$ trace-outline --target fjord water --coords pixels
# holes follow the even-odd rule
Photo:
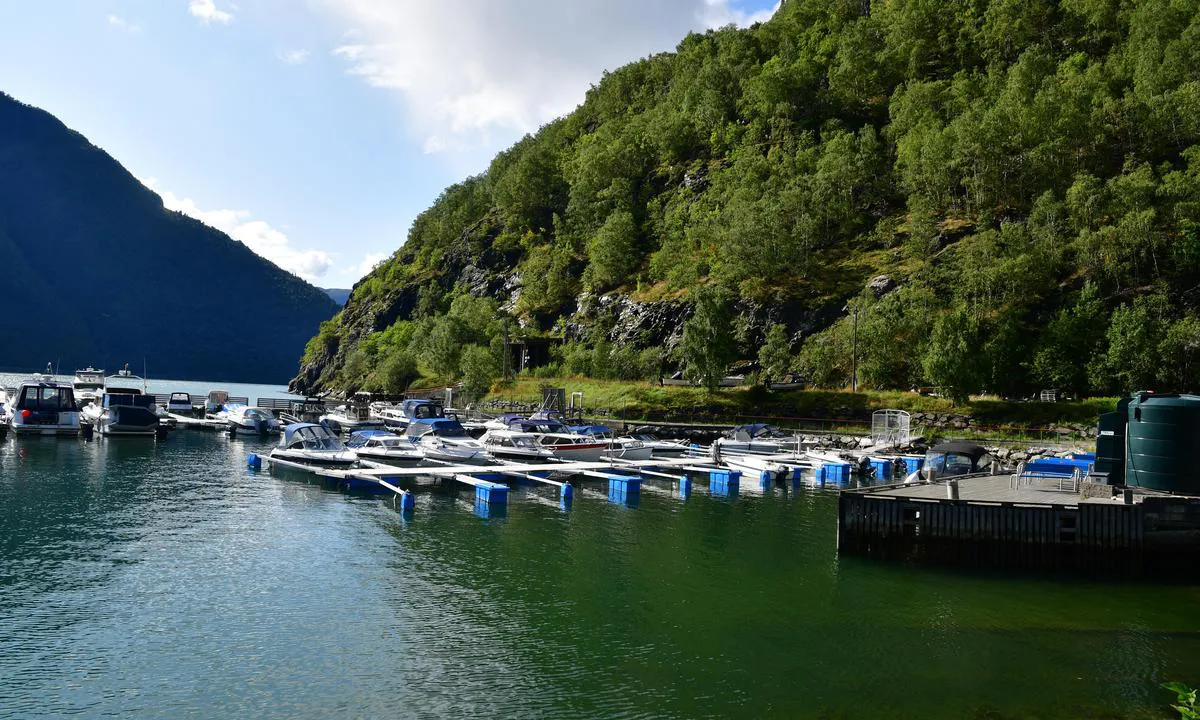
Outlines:
[[[413,515],[403,518],[386,498],[349,495],[310,482],[302,475],[249,472],[244,458],[266,444],[180,431],[165,442],[6,440],[0,451],[0,717],[453,717],[676,717],[988,718],[1163,717],[1167,696],[1155,684],[1166,679],[1200,680],[1200,585],[1085,584],[1060,578],[1017,579],[935,571],[840,558],[835,554],[835,494],[813,490],[779,490],[720,500],[700,491],[685,501],[653,482],[635,509],[609,502],[600,485],[586,482],[569,511],[538,487],[519,489],[503,517],[480,517],[468,493],[423,485]]]

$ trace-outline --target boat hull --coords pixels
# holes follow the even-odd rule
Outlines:
[[[375,453],[368,450],[358,449],[356,452],[360,459],[380,462],[399,467],[414,467],[418,465],[425,459],[423,454],[414,454]]]

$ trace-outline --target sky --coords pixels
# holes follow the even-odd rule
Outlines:
[[[54,0],[50,2],[0,1],[0,91],[50,112],[121,162],[132,174],[163,197],[164,204],[216,227],[281,267],[321,287],[349,287],[403,243],[413,220],[448,186],[485,170],[492,157],[527,133],[575,108],[604,71],[660,51],[672,50],[687,33],[730,24],[744,26],[770,17],[778,0]]]

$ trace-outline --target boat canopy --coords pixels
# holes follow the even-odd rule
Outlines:
[[[395,434],[389,431],[381,430],[359,430],[351,433],[346,446],[354,448],[360,447],[370,440],[376,438],[399,438]]]
[[[981,462],[986,458],[991,458],[990,453],[984,448],[974,443],[959,441],[953,441],[939,444],[929,449],[927,453],[925,465],[938,473],[939,476],[951,476],[979,472],[989,463]]]
[[[415,400],[405,400],[402,404],[402,410],[405,416],[414,420],[419,420],[435,418],[445,418],[444,408],[438,403],[428,400],[417,399]]]
[[[75,402],[72,385],[51,381],[49,382],[27,383],[22,386],[15,405],[16,410],[71,412],[77,412],[79,408]]]
[[[606,435],[613,434],[613,429],[600,425],[578,425],[569,427],[571,432],[586,435]]]
[[[431,433],[441,437],[464,438],[469,436],[464,427],[457,420],[445,418],[415,419],[407,428],[406,435],[413,437],[419,437]]]
[[[549,418],[536,419],[532,418],[518,418],[509,422],[508,428],[513,431],[541,434],[556,434],[569,433],[570,431],[568,427],[559,421]]]
[[[336,451],[344,448],[338,436],[325,426],[311,423],[294,423],[285,427],[280,443],[281,447]]]

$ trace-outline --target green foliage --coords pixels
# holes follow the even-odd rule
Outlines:
[[[676,357],[683,367],[685,377],[699,383],[711,392],[717,388],[735,354],[732,315],[727,297],[717,289],[706,287],[697,288],[694,296],[695,308],[693,315],[684,325],[682,338],[676,349]]]
[[[1200,720],[1200,691],[1180,682],[1168,682],[1160,686],[1176,695],[1176,702],[1170,706],[1178,712],[1181,720]]]
[[[760,349],[758,358],[763,376],[767,378],[767,382],[774,381],[781,381],[790,369],[793,360],[790,345],[790,340],[785,326],[777,323],[771,325],[766,332],[765,341]]]
[[[499,359],[491,349],[477,345],[469,345],[461,351],[461,373],[463,390],[469,398],[478,399],[486,395],[490,388],[492,383],[501,374],[501,364]]]
[[[905,0],[865,3],[848,0],[788,0],[766,24],[690,35],[675,49],[609,72],[592,87],[580,108],[499,154],[485,174],[451,187],[415,222],[406,244],[358,287],[340,322],[321,332],[305,354],[317,367],[344,367],[381,317],[422,321],[422,342],[412,346],[427,374],[453,375],[463,345],[488,344],[486,331],[454,308],[462,293],[445,292],[467,268],[519,268],[521,288],[514,312],[540,327],[571,327],[574,337],[620,336],[593,314],[597,293],[621,291],[643,298],[691,298],[703,319],[706,288],[718,287],[744,301],[739,308],[786,307],[784,335],[802,340],[795,366],[817,387],[845,387],[856,363],[862,387],[944,386],[959,399],[982,391],[1016,398],[1050,386],[1076,394],[1149,388],[1196,390],[1200,307],[1200,10],[1196,2],[1088,0]],[[672,360],[709,384],[724,371],[719,362],[761,355],[766,374],[781,374],[786,363],[777,332],[764,343],[706,348],[698,320]],[[609,378],[656,375],[661,368],[634,368],[645,341],[633,347],[564,346],[556,357],[562,373]],[[882,273],[900,286],[880,295],[863,288]]]

